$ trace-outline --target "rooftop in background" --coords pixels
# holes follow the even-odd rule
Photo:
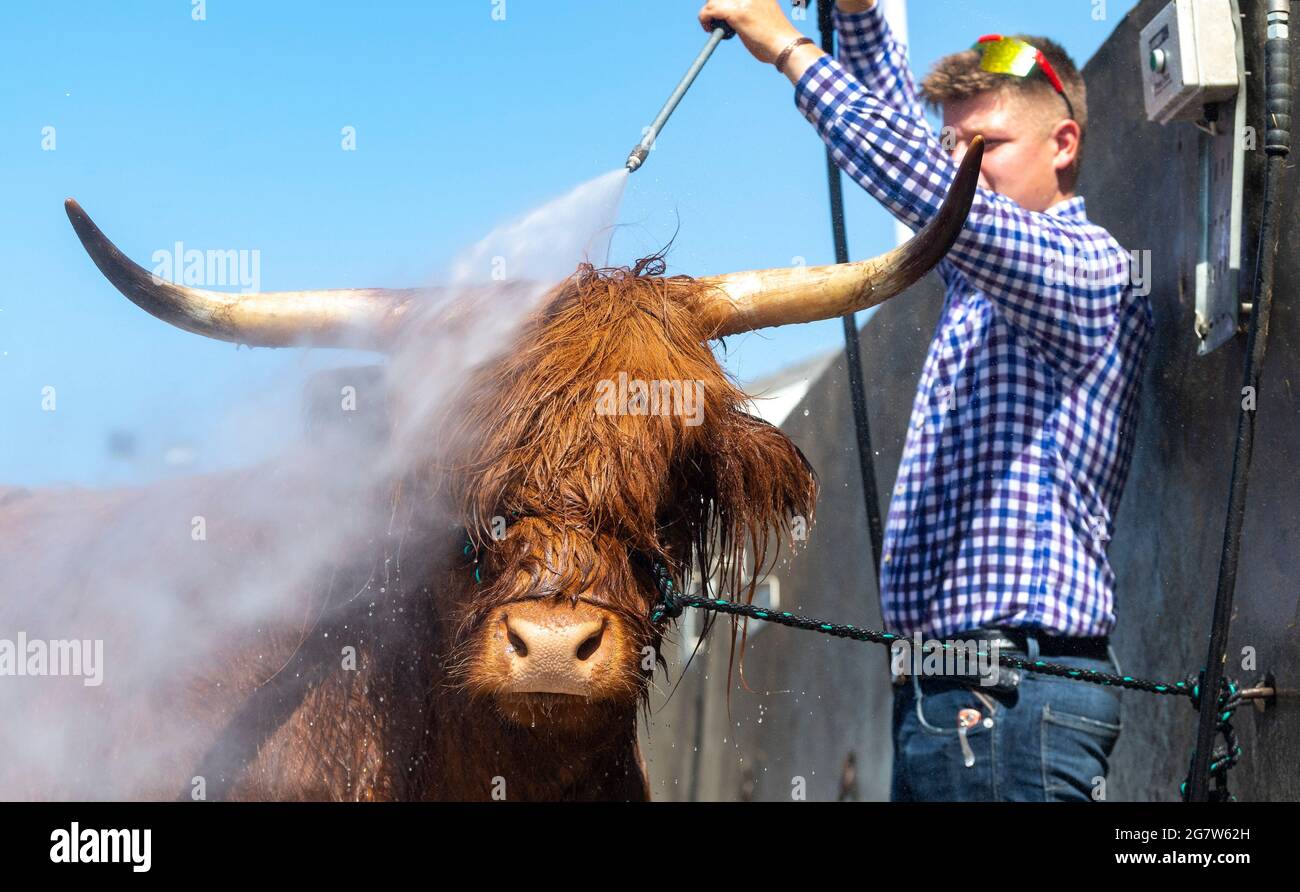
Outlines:
[[[791,365],[781,370],[758,379],[746,385],[745,389],[753,398],[751,402],[755,414],[775,426],[781,426],[816,381],[839,354],[835,351],[828,351]]]

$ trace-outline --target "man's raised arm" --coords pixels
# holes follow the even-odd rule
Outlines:
[[[1100,352],[1108,340],[1129,275],[1129,260],[1112,238],[1091,224],[1026,210],[1007,197],[981,188],[977,191],[965,228],[946,259],[975,287],[986,293],[1013,326],[1026,335],[1038,354],[1062,374],[1078,373]],[[918,229],[937,212],[958,168],[923,121],[898,111],[862,86],[839,62],[822,54],[803,70],[796,81],[795,102],[831,149],[840,167],[907,226]]]
[[[837,54],[842,65],[867,89],[902,113],[925,124],[923,110],[917,99],[914,81],[910,70],[907,47],[896,39],[887,22],[880,5],[876,0],[838,0],[833,9],[833,19],[839,40]]]
[[[954,269],[985,294],[1040,358],[1062,375],[1073,376],[1087,368],[1108,342],[1129,277],[1129,259],[1106,232],[1083,219],[1026,210],[1006,195],[978,189],[965,227],[939,270]],[[904,113],[865,87],[843,64],[821,52],[788,21],[776,0],[708,0],[697,16],[706,31],[719,19],[728,22],[758,61],[772,63],[794,84],[796,105],[827,143],[836,164],[910,228],[920,229],[936,214],[958,168],[919,112]]]

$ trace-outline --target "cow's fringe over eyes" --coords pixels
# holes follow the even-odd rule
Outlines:
[[[599,269],[583,263],[526,322],[510,349],[476,371],[435,428],[445,462],[433,470],[446,486],[471,536],[489,554],[498,545],[488,537],[493,517],[504,517],[530,540],[531,559],[560,569],[558,575],[541,573],[516,550],[498,552],[489,569],[501,575],[463,617],[471,625],[489,603],[518,597],[587,596],[637,620],[644,634],[655,593],[650,579],[635,577],[628,553],[664,561],[684,587],[695,572],[706,582],[716,576],[721,596],[751,600],[758,580],[777,558],[768,546],[774,537],[789,540],[794,517],[811,519],[817,492],[815,473],[798,448],[778,429],[744,411],[748,398],[714,359],[698,310],[706,286],[687,276],[664,277],[662,254],[628,267]],[[680,414],[607,414],[595,409],[602,382],[617,381],[621,372],[631,380],[702,382],[703,415],[691,420]],[[518,518],[539,518],[542,524],[526,526]]]

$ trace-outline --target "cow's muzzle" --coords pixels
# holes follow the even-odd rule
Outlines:
[[[620,662],[626,653],[622,623],[616,615],[584,601],[576,602],[536,599],[511,602],[494,610],[485,625],[485,635],[480,644],[479,668],[494,677],[492,687],[499,695],[557,694],[601,700],[610,694],[622,674]]]

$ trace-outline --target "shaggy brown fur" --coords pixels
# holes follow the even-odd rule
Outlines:
[[[755,580],[742,590],[744,549],[758,569],[775,560],[768,543],[788,536],[793,516],[811,518],[817,493],[816,477],[801,452],[781,431],[743,411],[748,397],[725,375],[704,338],[697,309],[705,287],[687,277],[663,277],[658,257],[628,269],[579,268],[524,324],[509,348],[474,373],[429,430],[430,454],[441,458],[394,494],[396,526],[406,530],[406,558],[386,597],[370,609],[367,598],[324,611],[317,629],[248,651],[277,654],[301,640],[270,684],[251,659],[225,664],[246,667],[241,685],[222,675],[238,711],[200,767],[212,798],[487,799],[500,781],[508,799],[648,799],[650,789],[636,741],[636,709],[647,702],[650,677],[642,668],[642,647],[659,648],[661,632],[648,618],[657,594],[648,563],[663,559],[684,591],[693,573],[718,576],[728,597],[752,598]],[[524,599],[585,600],[610,611],[619,660],[596,696],[586,701],[546,694],[504,695],[482,656],[492,640],[485,621],[495,610]],[[704,382],[703,423],[689,426],[681,415],[601,415],[596,412],[597,387],[624,372],[631,378]],[[481,582],[459,539],[429,519],[443,517],[447,501],[476,546]],[[357,642],[359,672],[338,672],[333,646],[344,635]],[[510,521],[503,541],[488,535],[497,515]],[[336,587],[345,595],[356,590],[354,580]]]
[[[727,596],[749,599],[769,562],[772,537],[788,538],[793,517],[812,518],[817,491],[815,474],[801,452],[781,431],[744,411],[749,398],[726,376],[705,340],[699,309],[704,287],[688,276],[662,277],[662,259],[652,256],[631,268],[598,269],[584,264],[526,325],[513,348],[474,376],[440,428],[449,432],[444,449],[452,458],[436,470],[446,477],[467,528],[486,552],[484,586],[464,611],[460,640],[491,607],[524,597],[576,597],[585,592],[624,619],[640,646],[658,646],[658,635],[647,619],[656,594],[645,563],[662,559],[680,585],[689,585],[693,570],[706,580],[716,573]],[[703,423],[692,427],[679,415],[599,415],[595,410],[599,386],[621,374],[645,381],[703,382]],[[497,549],[485,533],[493,516],[540,519],[515,525],[522,540]],[[745,587],[743,552],[750,557],[757,572]]]

